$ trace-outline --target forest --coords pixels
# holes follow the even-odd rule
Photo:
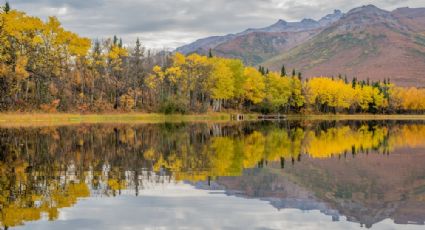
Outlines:
[[[371,82],[367,80],[358,80],[354,77],[349,80],[345,77],[321,76],[303,79],[302,74],[294,70],[289,75],[283,64],[280,72],[271,71],[260,66],[260,68],[245,66],[241,60],[215,57],[212,50],[208,56],[193,54],[186,56],[178,53],[156,52],[145,48],[139,39],[133,44],[126,44],[118,37],[91,40],[80,36],[63,28],[57,18],[51,17],[45,21],[10,8],[8,3],[0,10],[0,112],[65,112],[88,113],[123,112],[135,111],[140,112],[182,113],[202,113],[216,111],[234,111],[272,113],[301,113],[305,114],[326,113],[378,113],[382,114],[399,113],[414,113],[423,114],[425,110],[425,89],[399,87],[390,82],[389,78],[379,82]]]

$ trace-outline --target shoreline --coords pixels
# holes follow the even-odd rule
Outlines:
[[[14,127],[37,126],[59,126],[85,124],[138,124],[161,123],[168,122],[172,123],[187,122],[237,122],[231,120],[231,113],[225,113],[220,113],[190,114],[187,115],[175,114],[170,115],[154,113],[116,113],[94,114],[53,113],[0,113],[0,127]],[[373,120],[381,120],[396,121],[394,120],[406,121],[410,120],[414,121],[425,120],[425,115],[406,115],[402,114],[384,115],[362,114],[320,114],[310,115],[292,114],[286,116],[286,120],[307,120],[314,121],[333,120],[337,121],[352,120],[360,120],[364,121]],[[245,114],[246,121],[253,121],[257,120],[257,114]]]

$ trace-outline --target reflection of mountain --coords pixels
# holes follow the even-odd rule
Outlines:
[[[425,150],[412,153],[407,150],[391,154],[392,156],[371,154],[367,155],[358,155],[354,158],[349,157],[345,159],[334,158],[323,160],[305,158],[302,162],[286,168],[282,170],[272,166],[262,170],[247,170],[242,177],[223,177],[218,179],[217,183],[225,187],[229,194],[235,194],[269,200],[272,205],[279,209],[284,208],[297,208],[303,210],[319,210],[325,214],[332,215],[335,220],[339,214],[346,216],[349,221],[360,223],[368,227],[390,217],[395,223],[402,224],[412,223],[417,224],[424,224],[425,220],[425,164]]]
[[[211,189],[225,190],[225,193],[230,196],[250,197],[259,198],[265,201],[269,201],[271,205],[279,209],[297,209],[305,211],[318,210],[327,215],[331,215],[333,220],[339,220],[340,215],[338,211],[331,208],[325,203],[318,200],[313,193],[293,182],[277,170],[269,168],[267,169],[250,169],[244,170],[243,176],[239,177],[221,177],[209,185],[199,182],[195,185],[199,189]]]

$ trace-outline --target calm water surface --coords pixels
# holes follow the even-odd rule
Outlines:
[[[14,128],[0,128],[0,224],[3,229],[206,229],[356,229],[362,228],[381,229],[425,229],[425,122],[361,121],[339,122],[287,121],[288,122],[146,124],[142,125],[89,125],[58,127]]]

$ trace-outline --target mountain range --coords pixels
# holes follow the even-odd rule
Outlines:
[[[204,38],[187,45],[177,48],[176,51],[185,54],[195,53],[207,54],[211,48],[214,55],[241,59],[245,64],[255,66],[261,65],[277,72],[284,64],[287,70],[295,69],[303,73],[303,77],[346,75],[350,78],[355,77],[359,79],[381,80],[390,78],[392,82],[402,86],[425,86],[425,8],[399,8],[389,12],[372,5],[367,5],[350,10],[346,14],[337,9],[331,14],[325,16],[319,20],[305,19],[298,22],[288,22],[280,19],[274,24],[265,28],[249,29],[239,33]]]

